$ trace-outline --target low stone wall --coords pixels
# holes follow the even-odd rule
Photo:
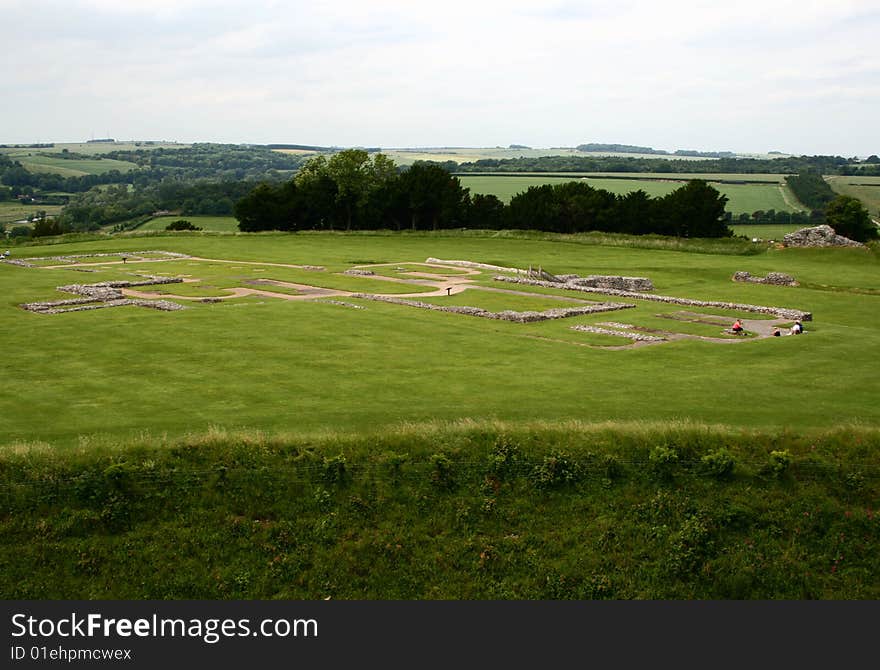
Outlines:
[[[353,268],[346,270],[342,273],[346,275],[361,276],[375,276],[375,272],[368,270]]]
[[[519,323],[526,323],[620,310],[636,307],[632,304],[620,303],[598,303],[594,305],[569,308],[557,308],[546,310],[542,312],[529,311],[519,312],[508,310],[495,313],[481,308],[466,306],[444,306],[389,296],[358,293],[350,297],[415,307],[425,309],[514,322]]]
[[[561,286],[557,283],[526,279],[501,276],[494,276],[493,280],[504,282],[578,291],[582,292],[602,294],[625,298],[654,301],[664,303],[700,307],[710,307],[770,315],[792,320],[811,321],[813,317],[811,313],[793,309],[717,301],[704,301],[623,290],[605,289],[580,286],[568,283]]]
[[[346,302],[342,301],[335,300],[329,299],[331,300],[327,300],[319,301],[324,303],[347,307],[353,309],[362,310],[366,308],[364,306]]]
[[[638,333],[634,333],[610,328],[605,328],[587,325],[577,325],[570,328],[577,331],[608,335],[627,338],[634,341],[658,343],[667,341],[667,339],[660,337]],[[622,327],[631,327],[626,324],[617,324]]]
[[[791,276],[787,274],[778,272],[770,272],[764,277],[757,277],[752,275],[746,271],[738,271],[733,276],[733,281],[754,283],[771,285],[788,286],[799,286],[798,282]]]
[[[459,266],[476,269],[482,269],[494,271],[516,273],[514,274],[528,275],[530,271],[516,268],[505,267],[482,263],[474,262],[463,260],[445,260],[434,258],[428,258],[424,263],[431,263],[435,264]]]
[[[654,286],[650,279],[642,277],[612,276],[604,275],[592,275],[585,277],[579,277],[575,274],[573,278],[567,279],[564,283],[596,288],[620,290],[640,292],[653,291]]]
[[[831,247],[835,246],[852,247],[863,247],[864,245],[858,242],[837,234],[830,226],[824,224],[819,226],[806,228],[787,234],[783,236],[782,245],[789,247]]]
[[[29,311],[42,314],[54,314],[70,312],[94,310],[98,309],[122,306],[134,306],[145,307],[165,311],[176,311],[186,308],[181,305],[173,302],[162,300],[120,299],[97,301],[87,298],[79,299],[37,303],[30,303],[22,304],[21,307]]]
[[[43,302],[26,303],[20,305],[23,309],[37,313],[48,314],[55,314],[64,312],[81,311],[128,305],[147,307],[164,311],[173,311],[184,309],[182,305],[164,300],[146,300],[125,298],[121,289],[130,287],[177,283],[184,281],[180,278],[152,277],[143,281],[113,281],[90,284],[74,284],[57,287],[57,290],[83,296],[82,298]]]

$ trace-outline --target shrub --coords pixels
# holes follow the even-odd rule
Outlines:
[[[710,452],[703,456],[701,460],[701,466],[704,473],[711,477],[718,479],[722,479],[729,478],[733,472],[735,464],[734,458],[727,449],[722,448]]]
[[[452,466],[452,461],[444,454],[434,454],[430,457],[431,471],[431,483],[438,488],[445,490],[449,490],[454,488],[455,483]]]
[[[508,438],[502,436],[496,440],[493,451],[489,456],[489,460],[488,469],[490,474],[499,480],[505,480],[515,475],[522,461],[522,456],[518,446]]]
[[[666,558],[667,567],[674,573],[685,575],[696,571],[712,553],[714,548],[711,530],[707,522],[702,516],[696,514],[686,517],[679,529],[671,538],[670,550]]]
[[[769,464],[766,468],[766,472],[775,478],[780,479],[787,473],[791,463],[791,455],[787,450],[777,451],[775,450],[770,452],[770,460]]]
[[[346,465],[346,459],[343,454],[333,457],[323,457],[323,478],[326,483],[332,485],[336,484],[339,485],[346,483],[348,476]]]
[[[544,458],[543,462],[532,470],[531,480],[537,488],[545,489],[550,488],[558,488],[572,483],[577,480],[577,468],[575,463],[570,460],[568,456],[560,452],[554,452]]]
[[[180,219],[170,223],[166,226],[165,230],[170,231],[183,231],[181,230],[198,231],[203,228],[195,226],[188,220]]]
[[[651,472],[656,476],[662,479],[671,479],[674,467],[679,462],[679,455],[675,448],[661,445],[653,448],[649,455],[649,463]]]

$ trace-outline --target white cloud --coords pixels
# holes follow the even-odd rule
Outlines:
[[[397,146],[526,144],[550,146],[595,141],[649,144],[660,148],[819,151],[852,155],[878,152],[880,132],[873,123],[846,123],[847,119],[868,119],[877,108],[880,59],[873,48],[880,23],[875,1],[822,2],[778,0],[630,2],[453,1],[429,4],[398,0],[303,2],[212,0],[79,0],[70,2],[0,0],[9,25],[28,25],[39,15],[39,30],[8,30],[4,52],[5,103],[0,115],[0,141],[80,139],[97,126],[119,137]]]

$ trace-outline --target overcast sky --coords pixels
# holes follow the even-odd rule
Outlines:
[[[400,147],[427,146],[572,146],[586,142],[627,143],[657,148],[854,155],[880,154],[880,0],[593,1],[477,0],[339,0],[332,2],[253,0],[0,0],[4,36],[0,66],[0,142],[75,141],[96,138]]]

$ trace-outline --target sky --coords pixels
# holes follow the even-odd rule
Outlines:
[[[589,1],[453,0],[339,0],[331,3],[284,0],[0,0],[0,16],[5,27],[0,68],[0,143],[73,142],[96,138],[190,142],[270,143],[381,147],[489,147],[522,144],[538,148],[567,147],[589,142],[632,144],[657,148],[861,156],[880,153],[880,4],[879,0]]]

